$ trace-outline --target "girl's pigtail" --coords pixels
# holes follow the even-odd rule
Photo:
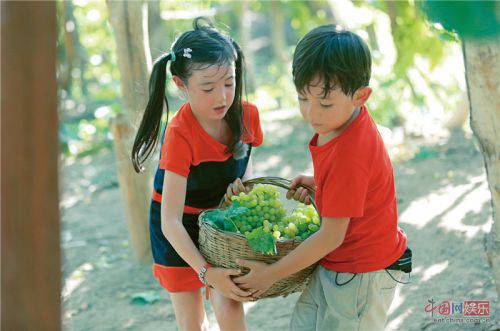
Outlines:
[[[243,53],[239,45],[235,41],[231,40],[232,44],[236,51],[237,55],[235,62],[235,95],[234,100],[226,116],[227,118],[227,122],[233,135],[232,141],[228,146],[227,151],[235,154],[239,154],[237,150],[238,150],[241,144],[239,143],[242,136],[244,123],[243,120],[243,107],[242,100],[244,76],[244,58]]]
[[[158,141],[164,102],[165,102],[167,113],[167,122],[169,113],[168,103],[165,92],[166,82],[166,66],[172,55],[169,53],[163,55],[157,59],[153,67],[149,83],[149,98],[147,106],[134,142],[132,153],[132,162],[136,172],[142,172],[143,168],[142,165],[154,150]]]

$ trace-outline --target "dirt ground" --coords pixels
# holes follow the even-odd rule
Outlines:
[[[413,142],[407,142],[401,147],[420,151],[411,159],[394,162],[400,220],[400,225],[407,234],[414,256],[414,268],[410,284],[399,286],[390,311],[387,330],[492,330],[500,328],[494,318],[499,307],[491,270],[487,263],[484,247],[485,234],[489,232],[492,223],[490,199],[481,155],[472,139],[456,133],[447,140],[420,148]],[[62,222],[61,245],[63,252],[63,324],[65,330],[176,330],[175,318],[168,294],[160,288],[152,276],[150,264],[142,265],[135,262],[130,248],[123,206],[116,176],[114,153],[105,151],[100,154],[65,163],[61,168],[61,214]],[[268,115],[263,121],[266,142],[253,153],[255,174],[288,177],[311,169],[311,161],[306,147],[312,133],[299,119]],[[468,300],[491,300],[491,322],[476,324],[435,323],[424,309],[429,300],[460,302]],[[245,305],[248,330],[287,330],[292,310],[298,294],[285,298],[267,299]],[[212,330],[218,330],[213,311],[206,305]]]

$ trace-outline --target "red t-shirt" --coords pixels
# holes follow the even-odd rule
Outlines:
[[[174,172],[182,176],[187,177],[190,171],[190,166],[196,166],[203,162],[220,162],[226,160],[233,155],[226,153],[227,146],[210,136],[201,126],[193,114],[189,103],[185,103],[179,110],[168,125],[166,131],[161,151],[160,168]],[[250,103],[243,102],[243,119],[244,125],[242,138],[242,142],[246,144],[250,144],[254,147],[259,146],[263,140],[263,135],[260,124],[259,114],[256,106]]]
[[[338,136],[321,146],[317,146],[317,133],[308,144],[312,156],[316,188],[316,201],[319,213],[324,218],[350,218],[344,241],[339,247],[325,256],[319,264],[333,271],[357,273],[369,272],[386,268],[397,260],[406,249],[406,235],[397,225],[397,209],[393,169],[382,139],[374,122],[364,106],[357,118]]]

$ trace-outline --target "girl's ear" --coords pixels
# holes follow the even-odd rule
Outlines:
[[[354,93],[353,98],[354,106],[357,107],[363,106],[366,102],[370,96],[373,90],[369,87],[363,87],[361,88],[360,88]]]
[[[175,84],[178,88],[184,92],[187,92],[187,88],[183,80],[177,76],[175,75],[173,75],[173,80]]]

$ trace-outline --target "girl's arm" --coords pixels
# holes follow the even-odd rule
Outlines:
[[[182,223],[183,214],[186,192],[187,182],[187,178],[166,170],[164,178],[161,211],[161,225],[162,231],[167,240],[171,243],[180,256],[198,273],[206,263],[205,260],[194,244]]]
[[[161,228],[165,237],[172,245],[180,256],[198,273],[207,262],[196,247],[182,223],[183,212],[186,194],[187,178],[170,171],[166,170],[164,179],[161,212]],[[241,291],[232,281],[230,276],[239,275],[241,271],[232,269],[213,268],[209,268],[206,274],[206,279],[209,284],[213,286],[224,296],[240,301],[248,301],[251,292]]]

